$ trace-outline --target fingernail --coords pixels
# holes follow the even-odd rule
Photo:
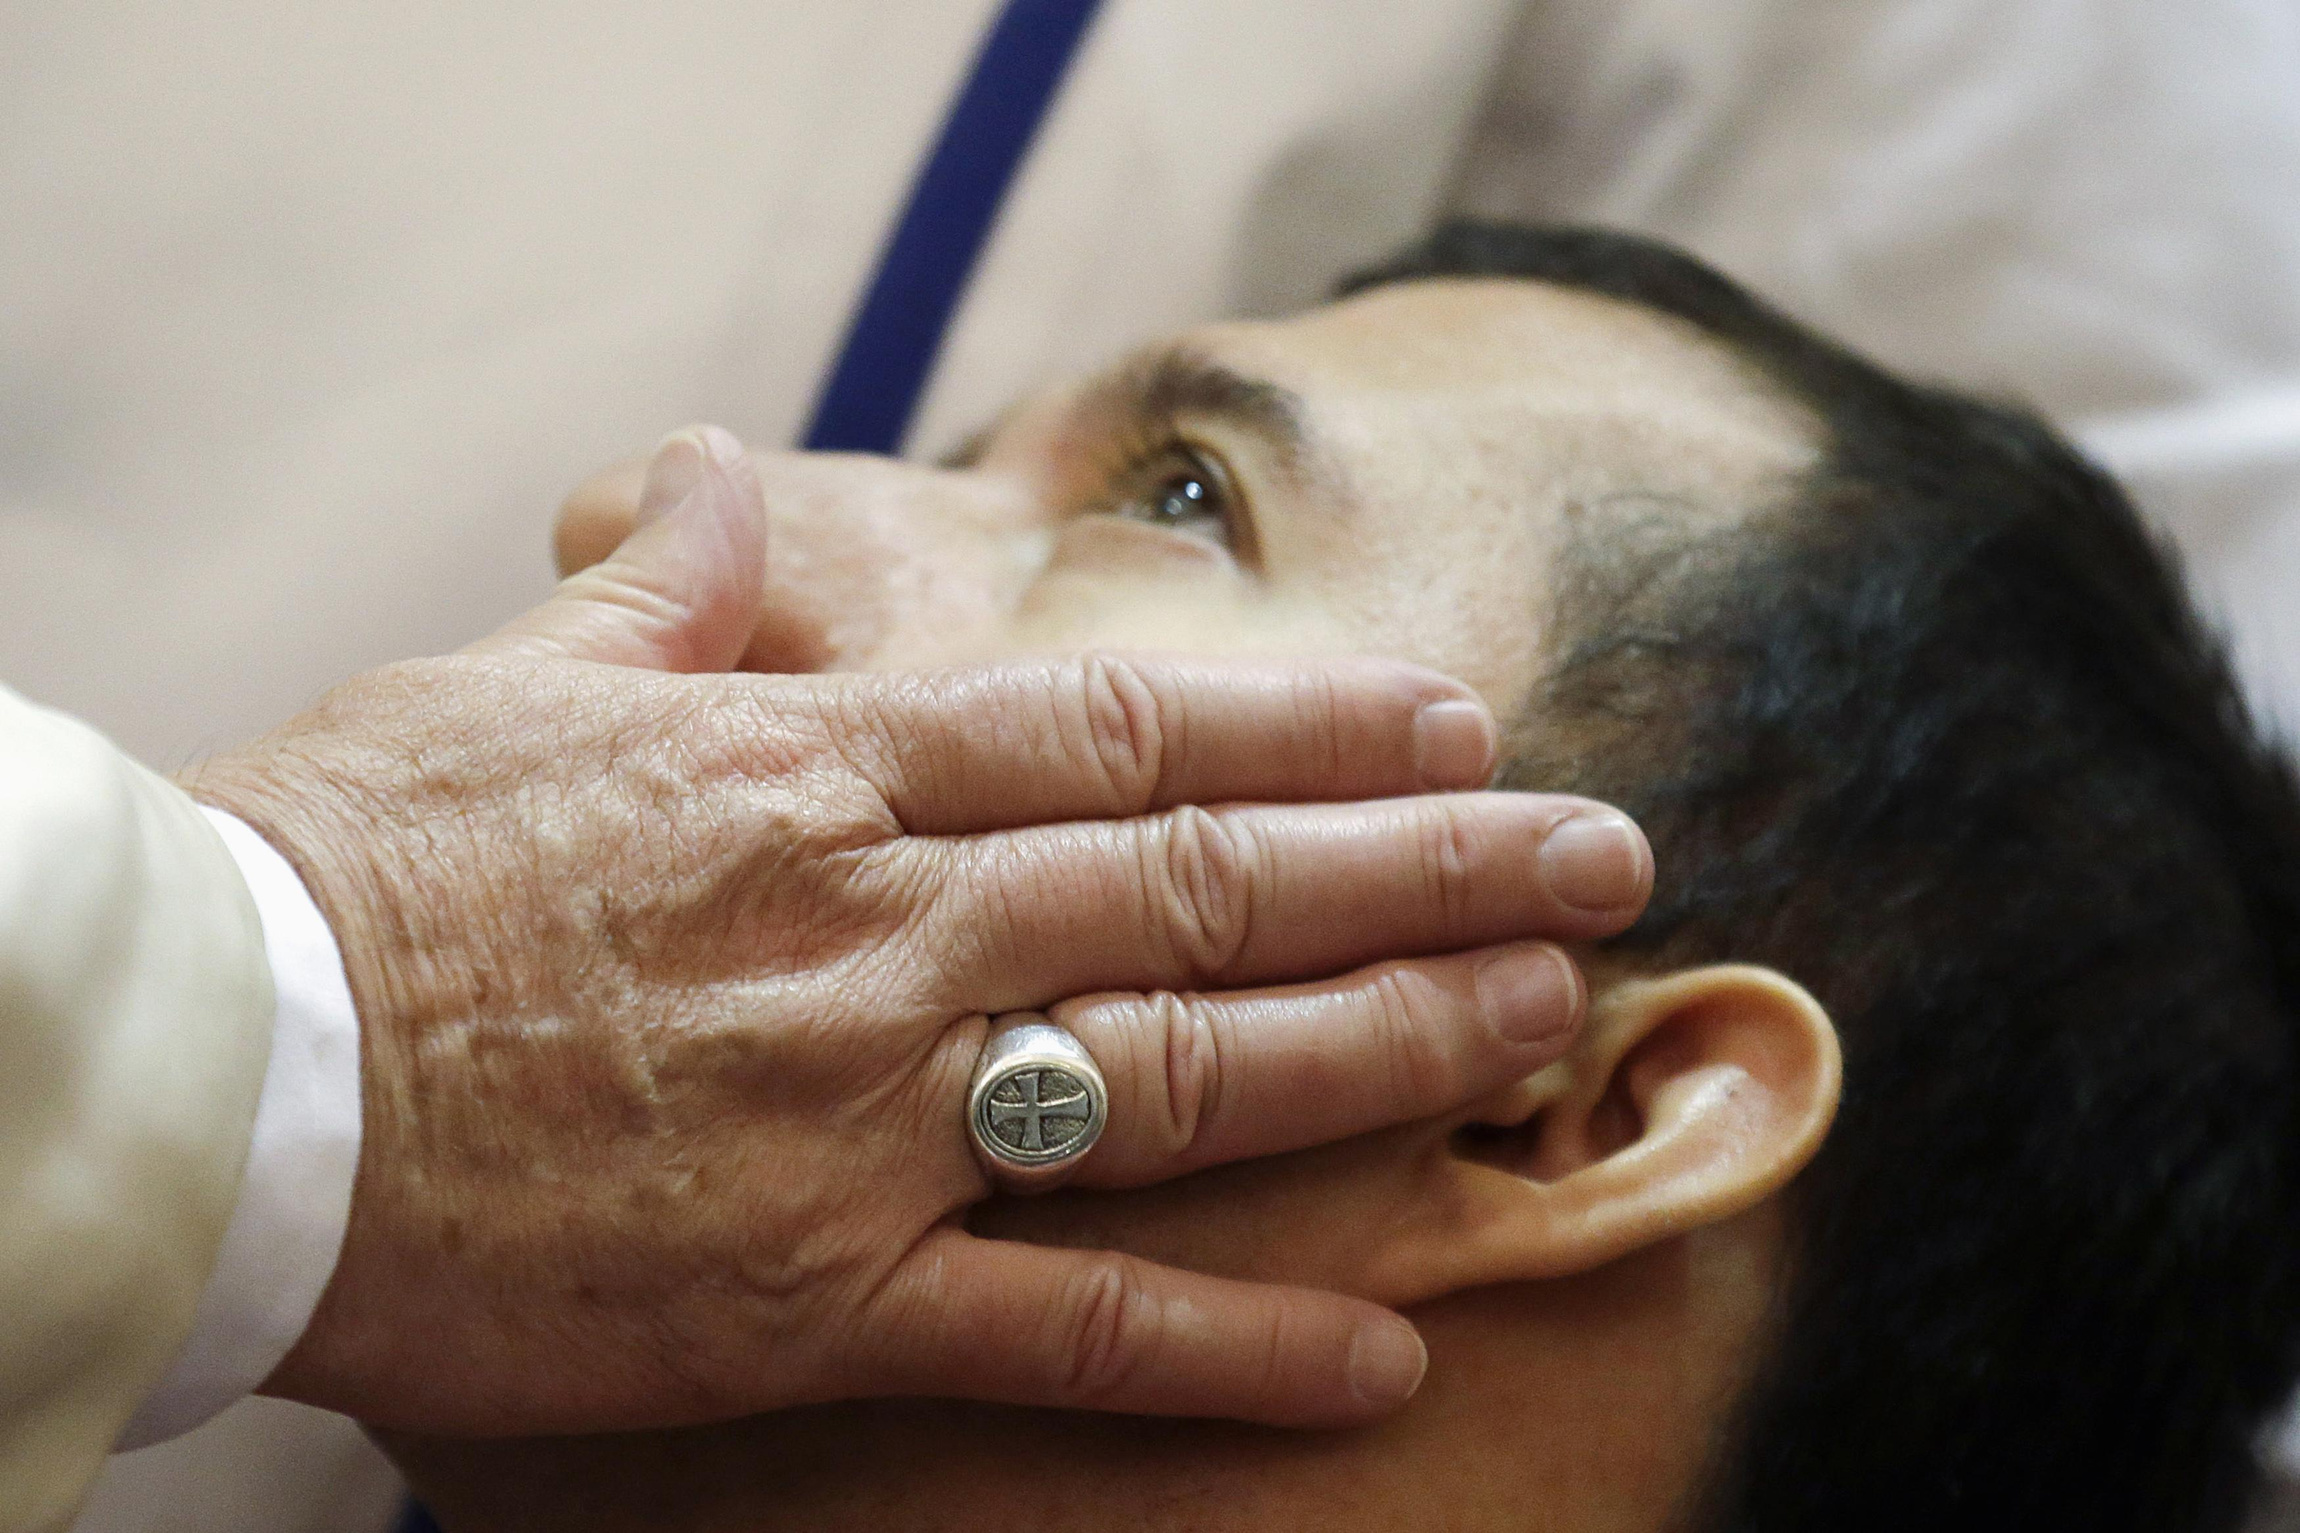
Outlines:
[[[1485,784],[1493,768],[1497,735],[1491,716],[1480,702],[1467,699],[1448,699],[1425,704],[1417,714],[1414,725],[1417,774],[1425,786],[1438,789],[1474,788]]]
[[[669,514],[695,491],[702,479],[706,462],[706,448],[699,434],[684,429],[665,438],[649,462],[634,522],[643,527]]]
[[[1612,811],[1577,815],[1552,828],[1537,857],[1547,888],[1562,904],[1584,911],[1614,910],[1637,900],[1647,877],[1643,836],[1627,818]]]
[[[1427,1350],[1413,1327],[1402,1320],[1390,1319],[1362,1326],[1353,1340],[1347,1364],[1350,1386],[1361,1401],[1376,1409],[1389,1410],[1401,1405],[1415,1393],[1428,1367]]]
[[[1520,1043],[1543,1043],[1571,1030],[1579,1017],[1581,988],[1578,974],[1563,953],[1541,944],[1507,950],[1485,960],[1476,971],[1476,989],[1480,1005],[1501,1035]]]
[[[732,470],[740,464],[746,452],[741,441],[725,429],[714,425],[691,428],[692,434],[700,441],[715,465],[722,469]]]

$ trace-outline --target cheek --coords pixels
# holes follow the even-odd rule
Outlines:
[[[1468,683],[1504,718],[1514,712],[1534,677],[1541,619],[1539,555],[1529,535],[1516,527],[1462,529],[1441,522],[1413,535],[1359,536],[1348,550],[1322,558],[1323,567],[1339,572],[1325,594],[1332,624],[1350,636],[1352,648],[1422,664]],[[1378,533],[1406,533],[1409,519],[1392,517]]]
[[[1049,542],[1047,519],[1033,486],[1010,478],[945,472],[853,455],[783,454],[760,459],[768,517],[768,569],[757,645],[746,659],[758,669],[863,669],[934,663],[942,648],[966,645],[1011,608],[1030,577],[1044,563]]]
[[[1409,605],[1373,605],[1349,615],[1382,637],[1364,648],[1429,667],[1464,682],[1477,691],[1499,718],[1510,718],[1518,709],[1537,669],[1539,620],[1530,598],[1518,601],[1481,600],[1477,592],[1430,593]]]
[[[893,670],[937,666],[1012,652],[1007,634],[1014,605],[1043,557],[1043,534],[887,521],[811,559],[798,558],[769,578],[765,616],[770,626],[781,612],[825,635],[823,669]]]
[[[1234,569],[1188,571],[1180,578],[1154,578],[1132,572],[1053,569],[1033,584],[1016,607],[1008,632],[1016,644],[1036,651],[1098,647],[1216,655],[1316,655],[1347,648],[1344,637],[1321,606],[1277,597]]]

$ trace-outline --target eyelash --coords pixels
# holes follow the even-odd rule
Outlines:
[[[1111,490],[1093,510],[1180,530],[1211,527],[1205,534],[1230,547],[1237,535],[1235,492],[1219,459],[1186,441],[1175,431],[1147,432],[1140,441],[1124,444],[1112,469],[1102,479]],[[1191,508],[1183,515],[1169,514],[1160,503],[1177,499],[1187,499]],[[1167,496],[1168,489],[1184,479],[1197,487],[1198,493]]]

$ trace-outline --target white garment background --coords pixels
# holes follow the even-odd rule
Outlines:
[[[761,444],[788,442],[992,0],[739,0],[360,8],[269,0],[93,0],[0,12],[0,566],[13,574],[0,677],[94,721],[157,766],[259,730],[356,668],[461,642],[542,594],[549,509],[582,473],[690,418],[715,418]],[[917,445],[931,452],[1024,387],[1198,318],[1299,304],[1451,203],[1485,213],[1616,223],[1673,238],[1891,364],[2038,402],[2124,470],[2236,628],[2255,695],[2300,720],[2300,236],[2300,11],[2279,0],[1110,0],[979,269],[930,393]],[[381,1527],[391,1481],[346,1427],[259,1402],[176,1444],[117,1460],[81,1526],[90,1533]]]

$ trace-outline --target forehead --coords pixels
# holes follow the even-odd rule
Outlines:
[[[1244,374],[1265,378],[1299,396],[1318,431],[1345,452],[1454,455],[1443,467],[1456,475],[1487,466],[1518,477],[1531,468],[1595,491],[1633,486],[1642,492],[1745,509],[1752,490],[1808,465],[1817,453],[1819,424],[1727,348],[1684,321],[1617,299],[1531,281],[1467,278],[1423,280],[1380,288],[1283,320],[1207,326],[1184,337],[1184,345]]]
[[[1208,325],[1191,334],[1192,343],[1238,362],[1265,359],[1271,366],[1393,391],[1531,389],[1552,385],[1648,400],[1656,390],[1697,394],[1727,413],[1767,419],[1761,381],[1724,347],[1685,321],[1623,300],[1540,282],[1481,277],[1425,279],[1379,287],[1281,320]]]

